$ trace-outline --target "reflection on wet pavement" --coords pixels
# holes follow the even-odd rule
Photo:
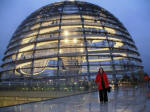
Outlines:
[[[109,95],[109,102],[105,104],[100,104],[98,98],[98,93],[96,92],[91,93],[72,96],[61,98],[50,100],[33,103],[25,104],[14,106],[4,108],[0,108],[0,112],[150,112],[150,110],[148,107],[150,104],[150,97],[147,95],[150,94],[150,90],[141,87],[136,89],[134,88],[121,88],[118,90],[113,90]]]
[[[9,106],[20,104],[32,102],[44,100],[49,99],[51,98],[36,98],[38,97],[35,98],[31,97],[33,98],[29,97],[0,97],[0,107]]]

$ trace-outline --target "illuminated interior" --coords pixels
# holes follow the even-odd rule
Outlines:
[[[98,6],[86,2],[72,1],[65,1],[65,2],[56,3],[43,7],[36,11],[27,18],[18,28],[11,39],[3,59],[2,69],[2,77],[5,79],[12,75],[11,72],[17,76],[43,76],[58,76],[87,75],[88,79],[93,77],[89,76],[95,74],[101,65],[108,74],[118,73],[122,73],[136,71],[142,68],[142,63],[141,59],[134,42],[131,37],[131,36],[121,22],[109,12]],[[97,10],[96,14],[92,13]]]

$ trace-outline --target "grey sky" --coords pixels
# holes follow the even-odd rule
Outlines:
[[[150,62],[150,0],[81,0],[96,4],[104,8],[110,12],[122,22],[128,30],[135,42],[138,48],[142,58],[144,67],[145,67],[145,71],[149,73],[150,75],[150,68],[149,70]],[[6,47],[13,33],[21,22],[30,14],[40,7],[44,6],[53,2],[57,1],[59,0],[0,0],[0,49],[0,60],[2,59],[4,51],[6,50]],[[0,63],[2,63],[1,60]]]

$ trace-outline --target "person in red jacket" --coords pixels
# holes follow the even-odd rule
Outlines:
[[[146,83],[149,79],[149,76],[146,74],[145,73],[144,78],[144,79]]]
[[[149,89],[150,84],[149,86],[149,81],[150,79],[148,74],[146,73],[144,76],[144,80],[146,84],[146,85]]]
[[[108,102],[107,89],[109,86],[109,84],[107,76],[105,72],[104,73],[102,66],[101,69],[100,67],[96,77],[96,83],[98,87],[99,93],[100,102],[103,103]]]

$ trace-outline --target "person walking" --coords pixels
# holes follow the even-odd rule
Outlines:
[[[148,77],[148,88],[150,88],[150,78],[148,74],[147,73]]]
[[[144,76],[144,80],[146,84],[147,87],[149,87],[149,81],[150,79],[148,74],[146,73]]]
[[[104,103],[108,102],[107,89],[109,88],[109,84],[107,76],[102,67],[100,67],[96,77],[96,80],[95,80],[98,87],[99,93],[99,95],[100,103]]]

